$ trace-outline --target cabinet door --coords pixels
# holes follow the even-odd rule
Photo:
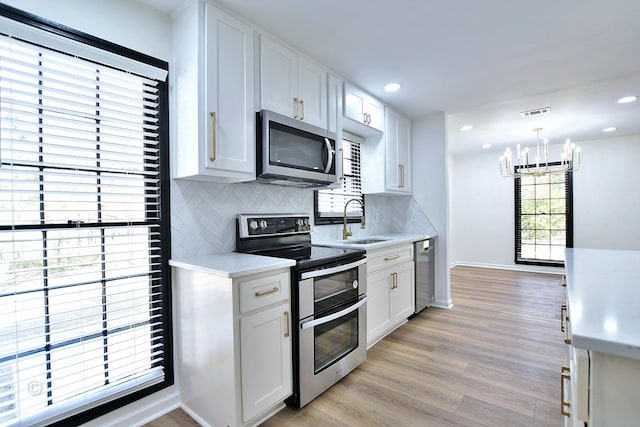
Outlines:
[[[369,121],[368,125],[372,127],[381,131],[384,131],[385,127],[385,110],[384,105],[373,98],[367,96],[366,101],[365,110],[369,117]]]
[[[254,87],[254,37],[252,28],[206,3],[205,8],[205,27],[204,54],[206,58],[205,67],[204,91],[206,110],[203,119],[206,131],[201,151],[206,167],[220,171],[228,171],[231,175],[242,173],[250,174],[249,179],[255,178],[255,142]]]
[[[398,190],[400,186],[400,179],[401,169],[398,163],[398,115],[390,109],[386,109],[385,128],[385,146],[386,188],[389,190]]]
[[[411,125],[410,120],[402,116],[398,116],[397,127],[397,159],[400,172],[400,181],[399,189],[410,194],[412,190],[412,181],[411,177],[412,173],[411,154]]]
[[[410,137],[410,121],[404,117],[387,108],[385,115],[385,145],[386,189],[390,191],[411,193]]]
[[[298,90],[297,71],[298,67],[296,54],[278,43],[262,35],[260,48],[261,86],[261,105],[263,109],[267,109],[291,117],[298,117],[301,113],[298,101]]]
[[[324,129],[328,129],[327,110],[327,71],[320,66],[302,57],[298,57],[298,93],[299,105],[298,118],[304,121]]]
[[[402,264],[395,266],[396,282],[396,286],[391,293],[393,323],[396,324],[402,322],[415,312],[415,285],[414,262],[407,262]]]
[[[371,346],[375,342],[387,332],[391,326],[391,293],[392,277],[393,269],[382,269],[372,274],[368,274],[367,279],[367,346]]]
[[[242,405],[243,421],[247,422],[279,402],[284,401],[292,392],[292,367],[291,320],[289,303],[282,304],[253,314],[240,319]]]
[[[363,124],[365,120],[364,114],[365,112],[365,104],[367,96],[365,93],[348,84],[344,84],[344,116]]]

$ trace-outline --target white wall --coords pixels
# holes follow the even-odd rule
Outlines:
[[[449,263],[448,247],[449,243],[449,217],[448,200],[449,194],[447,172],[448,159],[446,137],[446,116],[444,112],[412,120],[412,169],[413,197],[432,223],[438,234],[436,243],[435,290],[435,305],[441,307],[451,307]]]
[[[640,250],[640,228],[637,221],[640,204],[640,192],[637,188],[636,159],[640,157],[640,135],[627,137],[609,138],[604,140],[576,142],[582,149],[581,157],[582,163],[581,169],[574,173],[574,247]],[[514,180],[500,177],[498,165],[499,152],[491,152],[453,157],[453,166],[450,170],[451,188],[456,189],[450,193],[452,232],[451,264],[478,265],[492,267],[555,272],[559,269],[530,266],[516,266],[514,262]],[[560,147],[550,146],[550,153],[559,153]]]
[[[604,140],[580,142],[582,167],[579,171],[574,173],[574,247],[631,250],[640,250],[640,195],[638,171],[638,159],[640,159],[640,135],[627,137],[613,138]]]

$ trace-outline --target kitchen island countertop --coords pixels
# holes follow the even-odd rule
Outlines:
[[[191,257],[180,259],[172,259],[168,262],[171,266],[176,267],[199,271],[227,278],[233,278],[276,270],[282,268],[288,268],[296,264],[294,260],[257,255],[232,252],[221,253]]]
[[[567,296],[568,300],[572,345],[576,347],[640,360],[640,262],[640,251],[607,250],[574,248],[566,251]]]

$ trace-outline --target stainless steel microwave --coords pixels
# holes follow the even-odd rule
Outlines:
[[[256,180],[274,184],[302,187],[318,187],[327,186],[337,181],[336,152],[336,135],[326,130],[290,117],[285,116],[268,110],[263,110],[257,113],[256,126],[257,130],[256,171]]]

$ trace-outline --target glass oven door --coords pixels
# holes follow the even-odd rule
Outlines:
[[[366,258],[345,264],[338,264],[320,269],[316,269],[301,273],[298,287],[299,293],[299,309],[298,318],[302,319],[313,315],[321,316],[323,312],[350,301],[356,300],[358,296],[366,293]]]

